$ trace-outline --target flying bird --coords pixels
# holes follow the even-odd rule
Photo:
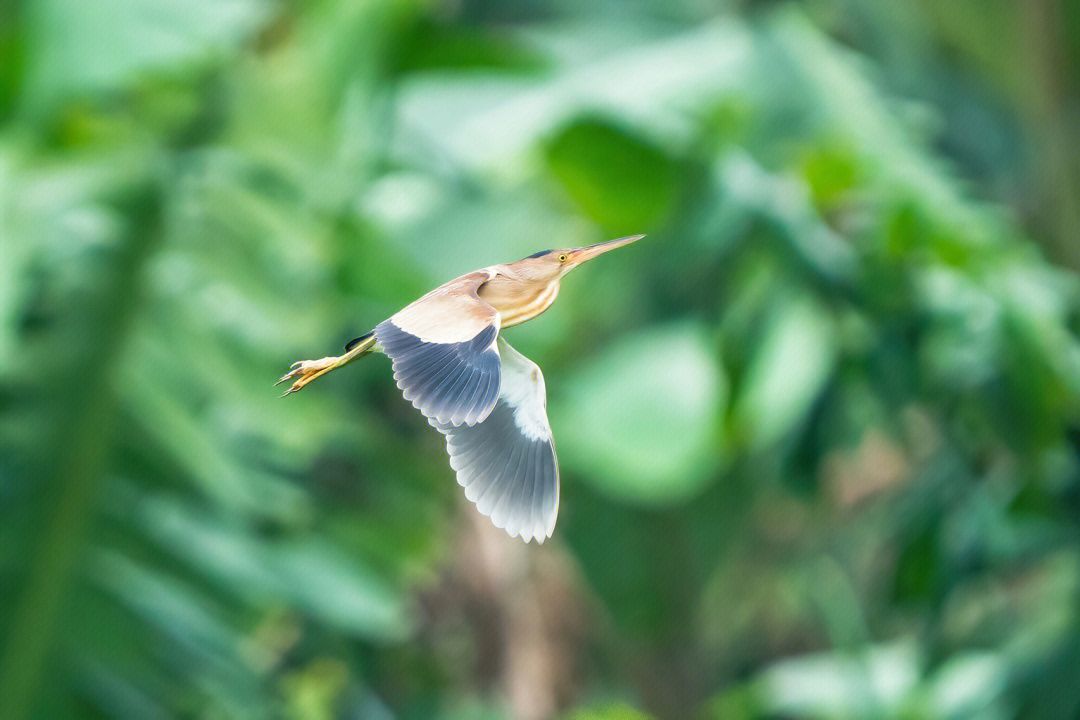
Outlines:
[[[460,276],[424,295],[346,346],[344,355],[297,362],[278,382],[295,381],[283,395],[295,393],[316,378],[376,351],[390,357],[396,382],[403,394],[445,438],[450,463],[467,498],[499,528],[503,528],[512,536],[541,543],[553,533],[559,505],[559,470],[546,409],[545,381],[538,366],[512,348],[500,334],[501,329],[525,322],[543,313],[556,300],[562,277],[585,261],[644,237],[638,234],[581,248],[542,251],[513,263],[489,266]]]

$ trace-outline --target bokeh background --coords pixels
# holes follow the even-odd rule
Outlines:
[[[0,718],[423,719],[1076,718],[1080,705],[1080,4],[1061,0],[495,2],[491,0],[5,0],[0,17]],[[545,371],[564,492],[555,538],[540,547],[507,538],[462,499],[437,436],[397,393],[385,357],[368,358],[283,401],[272,384],[291,361],[329,354],[435,284],[477,267],[643,231],[649,238],[577,270],[545,316],[506,335]]]

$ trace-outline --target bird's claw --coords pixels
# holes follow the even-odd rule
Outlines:
[[[290,371],[284,375],[276,382],[275,386],[290,380],[294,380],[293,384],[280,397],[284,397],[301,389],[316,378],[334,368],[338,357],[328,357],[317,360],[296,361],[290,367]]]

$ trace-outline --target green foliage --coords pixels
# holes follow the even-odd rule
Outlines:
[[[662,221],[672,209],[676,197],[678,168],[671,159],[633,133],[621,131],[603,120],[582,120],[565,129],[550,143],[546,159],[552,175],[560,181],[585,215],[602,227],[615,228],[652,228]]]
[[[590,359],[588,366],[570,369],[571,379],[564,384],[560,401],[552,406],[553,421],[563,439],[559,444],[563,465],[610,495],[647,504],[685,502],[711,480],[724,456],[720,423],[726,407],[727,388],[700,328],[675,326],[636,332]]]
[[[1070,126],[1080,51],[1040,3],[803,3],[499,3],[47,0],[4,5],[0,33],[0,718],[399,718],[1058,718],[1080,713],[1080,468],[1076,435],[1080,397],[1077,152]],[[540,548],[491,533],[459,495],[439,439],[394,389],[385,358],[371,358],[282,401],[270,384],[292,360],[329,354],[438,282],[477,267],[641,231],[649,238],[574,272],[545,316],[506,335],[544,370],[564,478],[557,535]]]
[[[650,720],[648,715],[630,707],[623,705],[614,705],[604,707],[600,709],[585,709],[577,711],[568,716],[568,720]]]

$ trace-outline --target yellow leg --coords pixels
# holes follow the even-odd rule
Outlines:
[[[290,372],[281,377],[275,385],[295,379],[291,387],[283,393],[282,398],[301,389],[315,379],[335,369],[339,368],[372,351],[375,343],[374,334],[362,340],[346,353],[340,356],[330,356],[315,360],[298,361],[290,366]]]

